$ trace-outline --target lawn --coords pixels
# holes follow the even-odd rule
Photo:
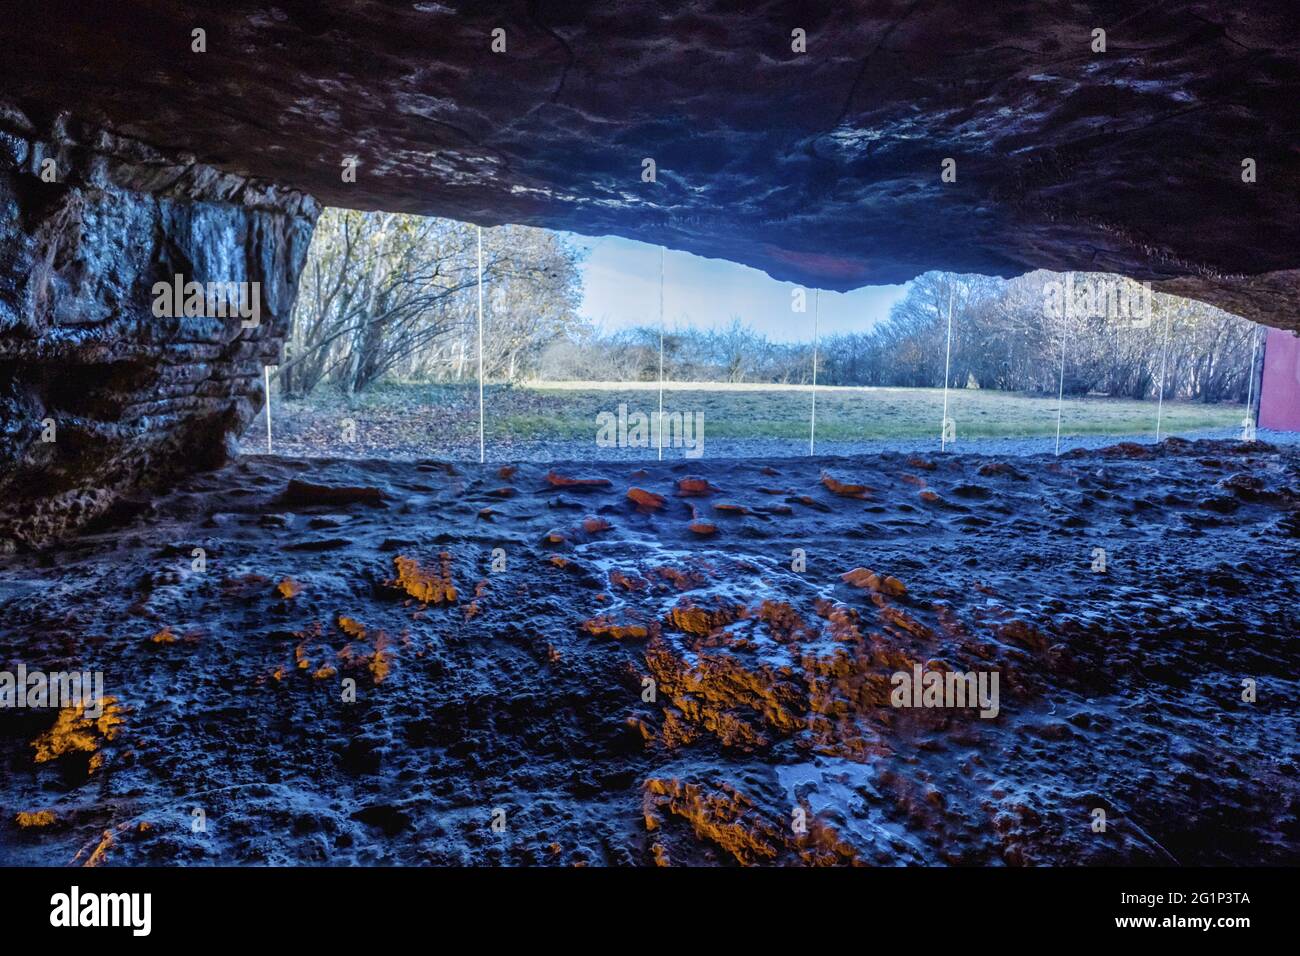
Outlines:
[[[385,384],[350,399],[322,389],[308,401],[276,401],[272,411],[276,443],[301,453],[329,453],[344,432],[345,419],[354,421],[357,447],[333,448],[337,453],[433,457],[478,446],[478,391],[476,385]],[[620,404],[649,415],[658,409],[659,392],[657,383],[571,383],[485,386],[485,444],[503,448],[524,442],[594,442],[600,412],[617,413]],[[813,394],[804,386],[667,383],[664,389],[664,412],[703,413],[707,438],[807,440]],[[937,438],[943,414],[943,389],[819,387],[816,396],[818,442]],[[949,412],[955,423],[957,438],[1024,438],[1056,435],[1057,398],[962,388],[948,392]],[[1154,435],[1157,403],[1089,397],[1066,399],[1061,412],[1062,435]],[[1241,406],[1165,402],[1162,415],[1162,434],[1237,427],[1245,413]],[[253,426],[247,444],[255,450],[259,425]]]
[[[489,393],[488,433],[531,439],[592,437],[598,413],[615,412],[622,402],[631,411],[654,412],[658,407],[658,385],[651,383],[547,383]],[[703,413],[710,438],[799,438],[807,436],[813,395],[808,387],[767,385],[671,384],[664,389],[664,412]],[[943,416],[943,389],[819,387],[816,394],[818,440],[867,440],[937,436]],[[1022,437],[1055,435],[1058,399],[984,390],[950,390],[949,415],[954,419],[958,437]],[[1067,434],[1138,434],[1155,430],[1157,403],[1090,397],[1065,400],[1061,413],[1062,431]],[[1166,402],[1162,414],[1162,433],[1236,426],[1244,411],[1236,405],[1209,405]]]

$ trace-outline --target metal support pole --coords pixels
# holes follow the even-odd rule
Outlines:
[[[1066,333],[1063,325],[1062,332],[1062,344],[1060,373],[1058,391],[1058,410],[1056,434],[1055,454],[1059,457],[1060,449],[1060,442],[1062,415],[1063,397],[1063,385],[1066,350]]]
[[[480,463],[485,462],[484,429],[484,396],[483,373],[483,270],[481,226],[477,226],[477,275],[478,297],[478,365],[479,407],[479,429]]]
[[[1158,406],[1156,435],[1155,440],[1157,444],[1160,442],[1163,396],[1167,360],[1168,342],[1170,326],[1170,311],[1166,306],[1166,321],[1162,353],[1161,370],[1158,391]]]
[[[665,248],[661,246],[660,274],[659,279],[659,403],[656,433],[657,431],[658,459],[663,460],[663,441],[664,419],[663,403],[664,383],[664,266]]]
[[[950,292],[947,327],[947,348],[945,362],[944,396],[943,419],[941,426],[941,450],[946,449],[947,428],[948,420],[948,396],[952,330],[953,297],[954,293],[950,286]]]
[[[816,396],[818,356],[819,336],[818,324],[819,310],[819,289],[814,289],[814,347],[812,367],[812,398],[810,422],[810,437],[809,456],[813,455],[815,451]]]
[[[265,410],[267,437],[267,453],[272,455],[272,427],[271,414],[270,391],[269,366],[264,366],[265,398]]]

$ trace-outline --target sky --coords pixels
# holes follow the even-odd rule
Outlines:
[[[794,313],[791,307],[793,283],[776,281],[758,270],[723,260],[710,259],[668,249],[664,257],[664,316],[666,326],[725,327],[735,315],[776,342],[812,341],[814,290],[807,289],[807,313]],[[569,234],[567,238],[588,253],[581,264],[584,292],[580,313],[597,322],[608,332],[637,325],[657,325],[659,317],[659,247],[617,237],[593,238]],[[888,316],[890,307],[906,293],[904,284],[863,288],[844,294],[820,290],[817,306],[819,332],[822,337],[838,332],[865,331]]]

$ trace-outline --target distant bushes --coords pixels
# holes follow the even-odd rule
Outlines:
[[[936,387],[944,385],[948,308],[953,306],[950,381],[954,386],[1055,394],[1060,382],[1062,345],[1065,349],[1064,392],[1073,395],[1094,392],[1135,399],[1154,397],[1159,386],[1165,325],[1170,324],[1169,349],[1164,358],[1164,396],[1209,402],[1245,400],[1254,324],[1207,305],[1171,296],[1150,295],[1151,320],[1139,328],[1126,316],[1106,315],[1101,299],[1070,311],[1049,306],[1061,275],[1038,271],[1011,281],[931,272],[916,279],[885,321],[860,332],[827,336],[818,344],[817,381],[826,385]],[[278,382],[286,396],[304,396],[325,382],[348,394],[384,379],[444,382],[476,381],[478,373],[478,236],[474,226],[443,219],[329,209],[320,219],[303,274]],[[603,331],[577,314],[582,295],[580,253],[560,233],[505,225],[482,232],[485,309],[482,368],[487,381],[558,380],[650,381],[659,377],[661,331],[656,325]],[[809,384],[813,376],[813,344],[772,341],[736,315],[725,327],[663,332],[663,374],[675,381]],[[1129,293],[1140,288],[1118,277],[1079,273],[1080,287]],[[810,315],[790,316],[809,329]]]
[[[1164,397],[1208,402],[1245,401],[1253,341],[1257,325],[1195,300],[1152,294],[1149,323],[1081,309],[1070,317],[1048,307],[1052,283],[1061,283],[1061,275],[1037,272],[1012,280],[930,273],[917,278],[886,320],[867,331],[825,337],[819,342],[817,376],[820,385],[940,387],[944,384],[948,306],[952,297],[953,325],[949,380],[952,385],[1034,393],[1103,394],[1134,399],[1155,398],[1159,383],[1166,319],[1169,326],[1169,348],[1165,358]],[[667,378],[678,381],[808,384],[812,381],[813,344],[773,342],[735,316],[725,328],[672,330],[664,333],[664,371]],[[659,377],[659,328],[642,326],[601,335],[587,327],[551,342],[539,355],[535,377],[545,380],[654,380]],[[1091,278],[1113,287],[1128,280],[1079,275],[1081,285]],[[1064,383],[1060,381],[1062,344],[1065,349]]]

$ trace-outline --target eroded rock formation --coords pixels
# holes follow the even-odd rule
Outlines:
[[[756,865],[1294,864],[1300,857],[1300,713],[1294,705],[1300,580],[1287,572],[1300,530],[1300,454],[1263,443],[1168,441],[1021,459],[1014,467],[978,456],[647,462],[632,480],[627,463],[509,466],[254,457],[191,479],[119,530],[85,535],[59,562],[59,601],[40,585],[44,555],[18,554],[4,563],[18,587],[0,593],[0,661],[24,661],[33,672],[103,672],[105,711],[96,723],[76,711],[9,710],[0,725],[0,862],[24,864],[347,864]],[[997,677],[997,700],[895,701],[896,678],[917,673]],[[285,498],[302,474],[342,492],[371,486],[379,503],[357,495]],[[868,493],[839,495],[821,479],[828,469]],[[647,510],[625,495],[631,480],[664,504]],[[707,538],[689,528],[702,515],[717,527]],[[195,809],[207,815],[206,832],[191,829]]]
[[[0,104],[0,463],[0,543],[39,545],[115,506],[124,493],[143,494],[171,476],[226,461],[228,440],[244,428],[262,400],[262,365],[276,364],[318,206],[300,193],[254,182],[58,116],[45,125]],[[227,318],[155,314],[153,285],[179,275],[196,282],[240,283],[258,296],[255,327],[238,313]]]

